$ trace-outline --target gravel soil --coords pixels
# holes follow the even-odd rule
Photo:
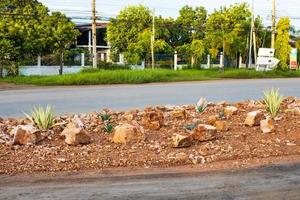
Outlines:
[[[299,158],[300,152],[300,115],[292,112],[284,112],[289,108],[296,105],[297,99],[290,97],[285,100],[281,107],[281,112],[275,120],[275,132],[267,134],[263,134],[259,126],[249,127],[244,124],[247,113],[252,111],[261,110],[266,114],[264,105],[259,101],[249,101],[234,103],[226,103],[212,104],[202,113],[197,113],[194,106],[160,106],[153,108],[147,108],[141,111],[136,110],[125,113],[106,110],[112,117],[111,123],[115,126],[121,123],[136,123],[141,124],[142,116],[150,110],[154,112],[162,112],[164,117],[164,125],[157,130],[144,129],[145,141],[127,144],[116,144],[112,142],[112,134],[105,133],[102,119],[97,112],[78,115],[92,139],[91,144],[79,146],[70,146],[65,143],[64,138],[60,135],[66,124],[70,123],[74,116],[63,116],[57,117],[56,121],[59,125],[44,133],[45,137],[38,144],[29,146],[11,145],[12,136],[8,133],[12,127],[21,124],[27,124],[29,120],[4,119],[0,121],[0,174],[12,174],[46,172],[74,172],[81,171],[128,168],[165,168],[183,166],[193,166],[204,167],[213,163],[229,162],[241,167],[246,163],[255,160],[255,164],[264,163],[267,158],[271,163],[273,158],[279,160],[287,156]],[[213,115],[220,115],[228,104],[238,107],[238,113],[223,119],[230,129],[223,131],[218,131],[216,138],[210,141],[202,142],[196,142],[188,148],[173,148],[173,141],[174,134],[188,135],[187,127],[200,123],[208,124],[208,118]],[[186,113],[185,117],[179,118],[172,116],[173,110],[184,109]],[[134,113],[132,121],[124,116]],[[195,161],[195,157],[201,159]]]

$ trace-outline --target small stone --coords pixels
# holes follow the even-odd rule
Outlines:
[[[234,106],[227,106],[224,110],[224,112],[225,116],[229,117],[233,115],[236,115],[238,111],[238,108]]]
[[[289,142],[285,145],[290,146],[296,146],[296,144],[291,142]]]
[[[116,127],[112,138],[113,142],[119,144],[138,143],[144,140],[144,134],[142,128],[143,127],[139,127],[129,124],[123,124]]]
[[[214,125],[219,118],[219,116],[217,115],[211,115],[213,116],[209,116],[207,121],[209,125]]]
[[[261,131],[266,134],[267,133],[271,133],[275,131],[274,122],[272,119],[268,118],[269,119],[261,120],[260,125]]]
[[[68,161],[64,158],[57,158],[56,160],[60,163],[64,163]]]
[[[184,136],[177,134],[176,134],[174,138],[173,136],[173,147],[176,148],[182,148],[189,147],[191,146],[193,141],[192,138],[193,137],[188,136]]]
[[[227,101],[221,101],[216,104],[218,106],[225,106],[229,104]]]
[[[189,155],[189,159],[194,165],[201,164],[205,164],[205,158],[202,156],[196,156],[192,154]]]
[[[31,125],[19,125],[12,130],[12,134],[14,135],[13,142],[11,142],[15,145],[32,145],[36,144],[39,140],[38,130],[33,126]]]
[[[186,117],[186,113],[184,109],[177,109],[171,112],[171,114],[172,118],[181,119],[185,119]]]
[[[182,152],[178,153],[176,153],[174,157],[176,161],[184,161],[188,159],[188,157],[186,153]]]
[[[200,124],[194,129],[191,135],[192,138],[197,141],[202,142],[212,140],[216,138],[217,131],[216,127],[209,125]]]
[[[75,115],[72,120],[72,121],[77,128],[85,128],[85,127],[83,123],[79,117],[78,115]]]
[[[225,122],[227,121],[216,121],[214,125],[216,127],[217,131],[224,132],[225,132],[229,130],[229,127],[227,123]]]
[[[300,107],[298,107],[294,109],[293,112],[294,114],[300,116]]]
[[[90,144],[89,143],[91,142],[91,138],[84,129],[80,128],[65,128],[63,132],[62,131],[62,135],[66,136],[65,137],[65,142],[69,145]]]
[[[148,129],[153,130],[159,130],[163,125],[164,127],[164,116],[162,112],[160,111],[149,111],[145,113],[144,114],[141,121],[142,126]]]
[[[252,111],[254,112],[250,112],[248,113],[244,123],[245,123],[245,125],[252,127],[252,126],[256,126],[260,125],[260,121],[264,118],[264,115],[262,111]]]

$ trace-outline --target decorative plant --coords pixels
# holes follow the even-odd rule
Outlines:
[[[102,114],[101,113],[101,118],[104,124],[104,131],[107,133],[112,133],[113,131],[113,126],[110,121],[111,119],[111,115],[110,115],[106,113]]]
[[[47,106],[46,108],[41,107],[34,107],[34,108],[31,113],[31,116],[25,113],[26,116],[41,130],[47,130],[53,126],[54,122],[54,116],[52,106],[48,105]]]
[[[197,121],[196,123],[183,126],[183,128],[187,130],[187,131],[191,131],[195,129],[198,125],[202,123],[201,121]]]
[[[225,119],[225,114],[224,110],[223,110],[219,112],[219,118],[221,119]]]
[[[207,107],[208,103],[208,101],[206,99],[202,98],[201,97],[196,106],[196,111],[197,113],[201,113],[204,112]]]
[[[105,124],[104,127],[104,131],[107,133],[112,133],[113,132],[113,128],[114,128],[112,124],[108,123],[109,124]]]
[[[112,120],[111,119],[111,115],[104,113],[106,114],[101,114],[101,118],[103,122],[108,121]]]
[[[271,88],[273,89],[269,89],[264,92],[264,97],[263,99],[266,106],[266,109],[268,113],[269,113],[272,118],[275,118],[279,112],[280,111],[280,107],[283,100],[283,96],[279,93],[279,89],[275,90],[277,89]]]

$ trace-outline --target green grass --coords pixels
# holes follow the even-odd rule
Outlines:
[[[65,75],[61,76],[32,76],[26,77],[22,76],[16,77],[9,77],[4,79],[0,79],[3,82],[19,84],[26,84],[42,86],[65,85],[87,85],[110,84],[136,84],[160,82],[192,81],[216,80],[219,79],[243,79],[266,78],[277,78],[300,77],[300,71],[293,72],[291,71],[284,72],[280,71],[262,72],[257,72],[254,70],[238,69],[227,69],[223,74],[214,69],[206,70],[186,70],[178,71],[158,69],[154,70],[135,71],[127,70],[95,70],[87,69],[78,74]]]

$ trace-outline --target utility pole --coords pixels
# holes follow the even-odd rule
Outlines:
[[[96,13],[96,0],[92,0],[92,37],[93,43],[92,41],[93,45],[93,68],[97,68],[97,40],[96,23],[96,18],[97,20]]]
[[[155,11],[153,8],[153,13],[152,28],[151,43],[151,55],[152,65],[152,69],[156,68],[155,67],[155,59],[154,50],[155,34]]]
[[[252,9],[251,13],[252,11],[251,22],[250,36],[249,49],[249,60],[248,67],[250,68],[252,65],[252,52],[253,36],[254,20],[254,0],[252,0]]]
[[[257,60],[257,50],[256,35],[256,29],[254,26],[253,33],[253,44],[254,58],[254,63],[256,66]]]
[[[275,4],[276,6],[275,0],[272,0],[272,29],[271,44],[271,48],[275,49],[275,34],[276,30],[275,32],[276,24],[276,8]]]

